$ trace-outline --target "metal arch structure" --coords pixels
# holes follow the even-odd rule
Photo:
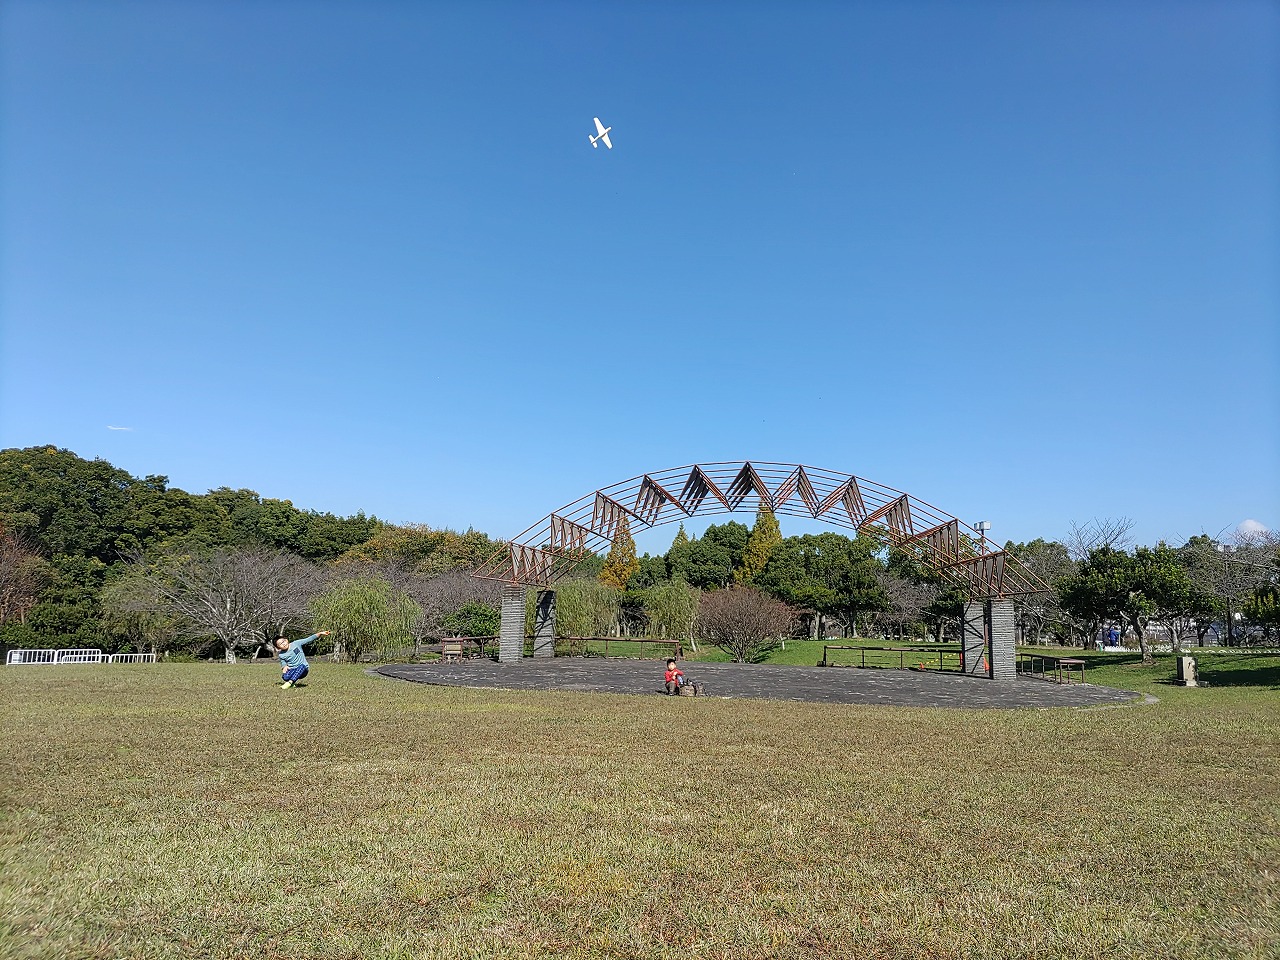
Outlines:
[[[1048,592],[1050,588],[1003,550],[991,549],[982,532],[929,504],[896,489],[849,474],[801,465],[767,462],[735,461],[681,466],[645,474],[596,490],[562,507],[513,539],[473,575],[514,586],[549,587],[569,574],[586,556],[608,550],[625,518],[629,529],[655,527],[693,517],[751,511],[766,505],[773,513],[814,519],[838,527],[871,534],[904,551],[966,592],[970,600],[1000,600]]]

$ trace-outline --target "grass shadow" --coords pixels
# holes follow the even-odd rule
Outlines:
[[[1280,658],[1258,658],[1242,657],[1236,658],[1214,657],[1197,660],[1197,673],[1200,680],[1212,687],[1252,687],[1280,689]]]

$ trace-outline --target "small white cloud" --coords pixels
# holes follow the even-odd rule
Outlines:
[[[1248,536],[1255,536],[1268,533],[1270,528],[1260,522],[1253,519],[1246,519],[1239,524],[1236,528],[1237,535]]]
[[[134,428],[126,426],[119,426],[109,425],[105,428],[112,431],[133,431]]]

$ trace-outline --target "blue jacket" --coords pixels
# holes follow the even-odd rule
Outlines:
[[[319,634],[314,634],[302,639],[292,641],[286,651],[279,652],[279,659],[285,668],[290,669],[307,665],[307,661],[302,646],[316,639]]]

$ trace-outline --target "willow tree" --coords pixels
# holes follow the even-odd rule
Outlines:
[[[421,608],[407,593],[394,587],[384,579],[374,576],[362,576],[337,582],[311,602],[311,611],[315,621],[330,630],[344,657],[354,663],[364,652],[377,651],[385,657],[395,650],[414,643],[414,626],[421,614]]]
[[[680,579],[656,584],[644,591],[644,611],[648,621],[650,634],[669,639],[692,640],[701,592]]]
[[[620,612],[619,591],[607,584],[593,579],[573,578],[559,582],[556,586],[556,629],[559,637],[583,637],[604,636],[613,630]]]
[[[635,543],[630,533],[628,518],[624,515],[619,522],[611,547],[606,557],[604,566],[599,575],[600,582],[621,592],[626,590],[631,579],[641,567],[637,557]]]

